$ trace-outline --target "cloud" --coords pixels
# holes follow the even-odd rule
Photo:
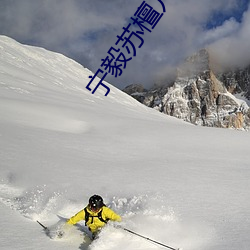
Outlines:
[[[241,23],[238,23],[238,28],[221,39],[216,40],[210,44],[210,50],[218,63],[223,65],[226,67],[244,67],[250,64],[250,55],[249,57],[250,45],[249,41],[250,39],[250,9],[244,13]]]
[[[18,1],[0,0],[0,33],[7,35],[21,42],[41,46],[54,51],[60,52],[78,61],[95,72],[100,67],[101,59],[105,58],[110,47],[115,45],[117,35],[121,35],[128,22],[129,18],[135,13],[142,1],[126,0],[46,0],[40,1],[26,0]],[[131,83],[142,83],[148,87],[160,79],[164,79],[174,66],[191,54],[203,47],[212,45],[213,51],[226,61],[231,60],[227,58],[228,51],[224,48],[235,48],[239,43],[242,47],[241,55],[248,46],[247,41],[250,37],[248,12],[245,13],[243,20],[239,22],[233,15],[240,7],[238,0],[177,0],[163,0],[167,10],[160,21],[152,32],[144,35],[144,44],[137,52],[136,56],[129,62],[121,77],[110,76],[106,79],[116,86],[122,88]],[[209,31],[206,27],[208,23],[216,22],[214,13],[229,17]],[[158,1],[152,0],[145,1],[161,13],[162,8]]]
[[[218,27],[208,30],[204,31],[204,32],[200,39],[200,43],[204,45],[205,44],[210,44],[216,41],[218,41],[233,34],[237,33],[240,27],[240,25],[233,17],[228,20],[224,21],[224,23],[220,26],[216,26]]]

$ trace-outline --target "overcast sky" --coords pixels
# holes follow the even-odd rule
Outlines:
[[[127,66],[120,77],[110,76],[105,80],[120,88],[132,83],[141,83],[148,87],[155,82],[165,78],[168,72],[185,58],[201,48],[210,47],[219,60],[225,63],[239,63],[243,64],[250,63],[250,15],[249,0],[162,0],[166,8],[165,13],[151,33],[146,31],[143,36],[144,44],[139,48],[140,41],[134,36],[133,41],[137,40],[136,47],[136,56],[127,62]],[[133,17],[137,9],[144,0],[0,0],[0,34],[9,36],[22,43],[39,46],[61,53],[77,61],[94,72],[99,68],[108,51],[111,47],[118,48],[115,44],[118,38],[122,33],[129,22],[130,17]],[[159,0],[146,0],[146,3],[153,7],[157,12],[162,13],[163,9]],[[134,26],[134,31],[141,30]],[[126,50],[122,50],[120,42],[121,51],[125,54]]]

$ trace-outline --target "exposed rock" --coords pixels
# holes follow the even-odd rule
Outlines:
[[[164,86],[160,87],[155,87],[148,91],[131,92],[131,95],[141,102],[148,106],[167,114],[179,118],[197,125],[228,128],[243,129],[248,129],[250,126],[250,109],[245,101],[237,99],[233,94],[238,93],[244,93],[245,98],[250,96],[250,92],[249,88],[250,82],[250,67],[247,69],[215,75],[210,66],[209,52],[204,49],[189,58],[177,69],[177,76],[171,87]],[[140,92],[140,99],[134,96],[139,94]],[[140,90],[144,89],[141,85]]]
[[[132,85],[128,85],[123,91],[128,94],[130,95],[136,93],[136,92],[138,93],[142,93],[148,91],[142,86],[144,85],[138,84],[130,84]]]
[[[250,100],[250,66],[249,66],[244,69],[229,70],[226,72],[219,74],[218,72],[218,79],[223,82],[230,93],[234,94],[241,93],[249,100]]]
[[[145,98],[145,95],[147,91],[143,86],[144,85],[138,84],[133,84],[129,85],[123,89],[124,92],[132,96],[137,100],[140,102],[143,102]]]

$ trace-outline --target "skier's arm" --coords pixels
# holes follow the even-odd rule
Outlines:
[[[114,221],[121,222],[122,218],[112,210],[106,207],[105,208],[105,216],[106,218],[111,220]]]
[[[73,225],[80,221],[80,220],[84,220],[85,216],[85,212],[86,211],[82,210],[80,211],[69,219],[67,222],[67,224]]]

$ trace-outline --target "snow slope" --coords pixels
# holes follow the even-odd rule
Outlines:
[[[225,250],[250,250],[250,200],[250,182],[249,149],[250,136],[248,132],[197,127],[180,121],[143,106],[132,98],[110,85],[111,91],[107,98],[101,88],[93,95],[85,88],[92,73],[75,62],[61,55],[39,48],[22,45],[7,37],[0,36],[0,197],[1,224],[0,249],[47,249],[134,250],[141,249],[145,250],[162,249],[161,247],[109,225],[102,232],[99,239],[91,244],[84,234],[85,229],[82,223],[69,229],[63,239],[51,239],[45,235],[41,227],[36,223],[37,219],[53,228],[59,220],[58,215],[68,218],[84,207],[87,203],[89,196],[96,193],[102,195],[107,205],[113,209],[123,217],[122,226],[173,247],[180,247],[186,250],[209,250],[216,249]]]

